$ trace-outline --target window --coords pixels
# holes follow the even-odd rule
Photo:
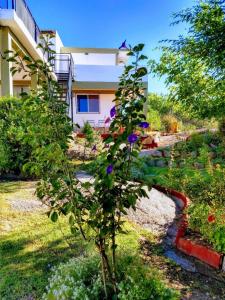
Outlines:
[[[77,95],[77,112],[80,113],[99,113],[99,95]]]

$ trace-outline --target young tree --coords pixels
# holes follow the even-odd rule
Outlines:
[[[32,169],[42,177],[37,186],[37,195],[49,208],[48,216],[56,223],[59,216],[67,215],[72,234],[80,233],[85,240],[93,239],[101,257],[102,265],[102,276],[105,289],[105,299],[111,299],[117,295],[116,242],[116,235],[122,231],[123,222],[122,217],[130,207],[134,208],[138,197],[147,196],[146,191],[141,183],[136,183],[129,181],[131,164],[137,157],[139,153],[141,141],[136,133],[137,129],[142,130],[149,126],[143,113],[143,106],[146,101],[142,79],[147,73],[147,68],[140,66],[147,57],[141,54],[144,44],[139,44],[129,50],[128,55],[135,59],[131,65],[126,66],[123,74],[120,79],[119,88],[115,95],[115,106],[110,110],[110,115],[113,120],[110,126],[110,135],[105,141],[105,151],[102,155],[102,162],[94,175],[94,182],[81,183],[74,175],[74,169],[65,153],[66,144],[50,144],[45,148],[45,144],[37,153],[37,164]],[[27,67],[29,72],[37,72],[41,77],[40,88],[35,94],[40,103],[44,100],[52,109],[52,120],[55,126],[52,134],[57,135],[63,133],[59,129],[69,125],[66,116],[64,122],[58,118],[54,121],[55,113],[64,110],[65,105],[59,98],[60,93],[59,88],[51,73],[51,64],[39,61],[33,62],[25,56],[23,60],[28,61]],[[70,133],[64,131],[63,141],[69,140]],[[47,42],[42,50],[49,52],[49,43]],[[17,61],[17,54],[8,58]],[[33,139],[35,140],[38,133],[33,131]],[[119,133],[123,127],[123,133],[119,135],[114,133]],[[43,173],[43,165],[48,166]]]

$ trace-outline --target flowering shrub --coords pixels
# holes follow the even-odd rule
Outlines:
[[[104,299],[104,289],[98,266],[100,264],[100,260],[95,257],[81,257],[79,258],[71,259],[68,263],[62,264],[58,267],[54,269],[47,288],[47,292],[42,297],[43,300],[93,300]],[[179,299],[177,293],[170,289],[165,287],[158,279],[151,275],[149,275],[146,267],[140,267],[139,263],[135,262],[135,258],[129,257],[129,264],[127,259],[122,258],[119,270],[118,297],[115,299],[126,300],[143,300],[150,299],[173,300]]]
[[[53,269],[53,274],[49,280],[49,284],[47,288],[47,292],[43,295],[42,300],[80,300],[87,299],[91,300],[102,299],[104,296],[104,291],[101,276],[98,270],[98,266],[101,262],[95,257],[88,258],[82,257],[72,259],[65,264],[62,264],[58,267]]]

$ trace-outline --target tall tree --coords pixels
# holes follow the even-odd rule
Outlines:
[[[196,117],[203,118],[209,118],[214,117],[219,119],[224,117],[225,109],[225,0],[206,0],[199,1],[196,5],[189,9],[184,10],[174,15],[174,20],[173,25],[186,22],[189,28],[186,36],[181,36],[176,40],[167,40],[162,48],[162,55],[159,62],[153,61],[148,61],[152,72],[160,76],[166,76],[166,83],[169,87],[170,95],[170,99],[175,102],[182,103],[186,108],[190,112]]]

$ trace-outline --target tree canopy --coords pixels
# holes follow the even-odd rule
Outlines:
[[[199,2],[193,7],[174,14],[174,20],[173,25],[175,26],[180,23],[185,23],[189,26],[186,36],[181,36],[176,40],[166,40],[161,48],[162,54],[159,62],[153,61],[149,61],[150,68],[153,73],[160,76],[166,76],[166,83],[169,88],[169,98],[174,102],[183,104],[187,110],[194,116],[200,118],[210,118],[214,117],[218,119],[224,117],[225,107],[225,0],[205,0]]]

